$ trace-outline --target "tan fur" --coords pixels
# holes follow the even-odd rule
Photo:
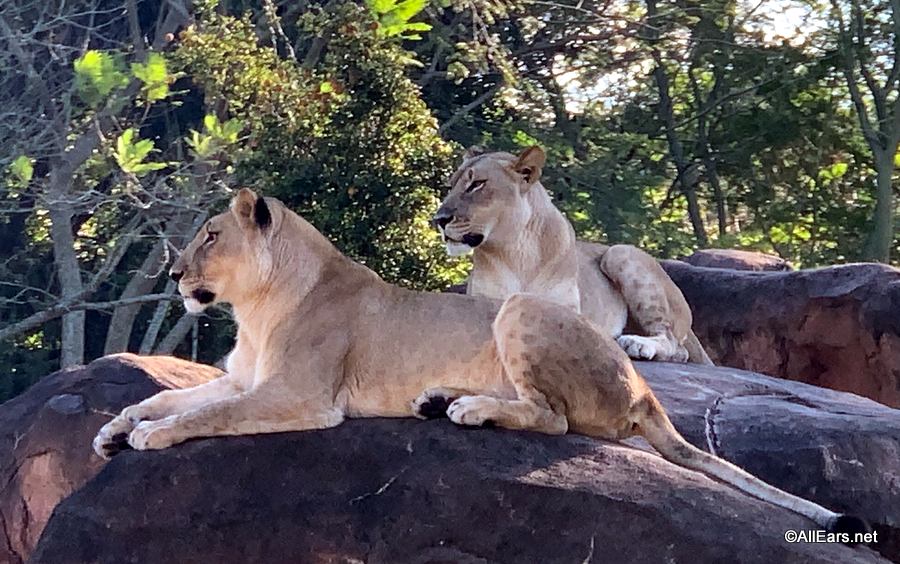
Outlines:
[[[228,360],[226,376],[188,390],[165,391],[125,410],[100,430],[93,446],[100,456],[110,455],[126,435],[130,446],[140,450],[165,448],[191,438],[316,429],[336,426],[348,417],[407,417],[420,415],[423,406],[438,397],[453,400],[446,413],[458,425],[480,425],[490,421],[507,428],[561,434],[571,431],[614,440],[641,433],[670,461],[706,472],[761,498],[796,511],[826,525],[838,516],[815,504],[770,487],[745,472],[688,444],[675,430],[650,390],[616,343],[571,309],[525,294],[515,294],[504,302],[469,296],[413,292],[387,284],[370,270],[347,259],[308,223],[272,198],[261,201],[249,190],[240,191],[230,211],[212,218],[171,269],[187,301],[212,291],[215,301],[231,301],[239,328],[237,344]],[[263,227],[253,223],[261,206],[272,220]]]
[[[451,178],[451,189],[436,216],[452,255],[469,249],[463,240],[475,234],[484,238],[474,249],[473,268],[468,285],[468,294],[503,300],[516,292],[532,293],[573,308],[617,339],[621,347],[633,358],[712,364],[693,332],[691,312],[681,292],[653,258],[637,248],[627,245],[606,246],[576,240],[572,226],[554,204],[539,180],[545,157],[541,148],[531,147],[518,156],[502,152],[480,154],[470,149],[463,164]],[[627,324],[641,334],[623,334]]]

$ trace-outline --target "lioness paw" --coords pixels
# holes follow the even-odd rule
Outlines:
[[[420,419],[433,419],[446,417],[449,406],[457,399],[447,394],[443,388],[431,388],[426,390],[417,398],[411,403],[413,414]]]
[[[163,421],[144,421],[137,425],[131,432],[128,438],[128,443],[133,448],[137,450],[157,450],[169,447],[176,442],[171,425]]]
[[[651,360],[655,358],[659,351],[659,344],[656,340],[651,338],[633,335],[623,335],[616,339],[621,348],[633,359],[642,359]]]
[[[132,423],[127,419],[119,415],[102,427],[94,439],[92,445],[93,449],[97,455],[104,459],[108,459],[122,451],[130,449],[128,442],[128,435],[133,428]]]
[[[455,423],[459,425],[470,426],[492,426],[494,423],[491,418],[493,412],[496,407],[496,399],[485,396],[464,396],[457,399],[451,403],[447,410],[447,416]]]

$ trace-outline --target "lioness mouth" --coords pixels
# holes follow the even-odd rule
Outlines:
[[[215,299],[215,293],[205,289],[197,289],[191,292],[191,296],[201,304],[206,305],[212,303]]]
[[[474,248],[481,244],[484,240],[484,236],[480,234],[465,234],[458,240],[444,234],[445,242],[460,244],[460,243],[470,247]]]
[[[465,234],[462,238],[461,242],[473,248],[474,248],[481,244],[484,240],[484,236],[480,234]]]

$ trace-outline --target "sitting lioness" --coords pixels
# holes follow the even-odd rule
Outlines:
[[[862,520],[836,513],[767,484],[730,463],[695,448],[676,431],[657,399],[620,348],[573,310],[529,295],[516,295],[503,302],[469,296],[415,292],[385,283],[374,272],[346,258],[316,229],[277,200],[260,198],[245,188],[234,197],[231,210],[211,218],[170,269],[188,310],[196,312],[216,302],[231,302],[238,327],[237,341],[223,377],[190,389],[164,391],[125,410],[100,429],[93,446],[105,458],[124,448],[162,449],[191,438],[320,429],[338,425],[346,418],[423,416],[442,398],[455,397],[446,414],[458,425],[479,426],[489,422],[505,427],[559,435],[569,431],[610,440],[641,434],[669,461],[702,471],[759,498],[800,513],[830,530],[853,531],[866,529]]]
[[[482,153],[480,148],[469,149],[460,168],[451,176],[449,192],[433,220],[441,232],[449,254],[456,255],[473,252],[473,268],[467,287],[467,294],[502,299],[521,292],[536,294],[579,311],[604,331],[610,334],[632,358],[653,360],[713,364],[692,330],[692,313],[682,293],[654,259],[644,252],[630,245],[608,246],[576,240],[572,225],[555,206],[539,180],[546,157],[543,150],[535,146],[527,149],[517,156],[503,152]],[[627,324],[642,335],[623,334]]]

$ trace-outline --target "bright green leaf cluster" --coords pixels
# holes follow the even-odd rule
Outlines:
[[[155,162],[144,162],[154,149],[154,144],[152,140],[134,140],[138,132],[134,127],[124,131],[117,139],[114,157],[120,168],[124,171],[139,177],[150,172],[165,168],[168,164]]]
[[[427,6],[427,0],[367,0],[367,5],[376,17],[379,25],[378,32],[384,37],[399,37],[406,40],[419,40],[423,38],[418,32],[424,32],[432,29],[432,25],[422,22],[411,22],[410,20],[420,13]]]
[[[27,187],[33,176],[33,161],[25,155],[21,155],[12,161],[9,167],[9,176],[7,184],[12,189],[16,189],[21,190]]]
[[[75,80],[75,90],[79,97],[90,106],[97,106],[116,90],[125,87],[129,81],[120,57],[114,53],[95,50],[88,50],[74,62]]]
[[[171,77],[167,70],[167,65],[165,57],[159,53],[151,52],[148,56],[146,62],[140,63],[131,63],[131,69],[133,76],[142,82],[142,94],[148,103],[152,103],[159,100],[165,99],[169,94],[169,82]]]
[[[244,128],[243,122],[236,118],[222,122],[213,114],[209,114],[204,117],[204,133],[191,129],[190,136],[186,141],[193,151],[196,157],[202,159],[208,159],[217,153],[236,143],[241,132]]]

